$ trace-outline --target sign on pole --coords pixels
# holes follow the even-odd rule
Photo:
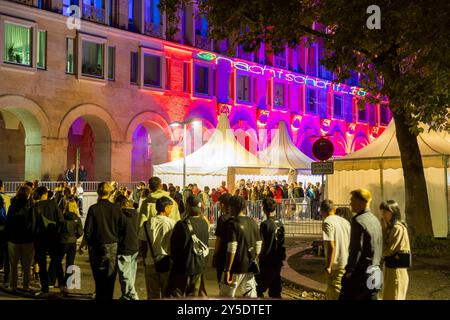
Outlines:
[[[311,165],[311,173],[312,175],[327,174],[333,174],[334,172],[334,163],[331,161],[326,161],[322,162],[312,162]]]

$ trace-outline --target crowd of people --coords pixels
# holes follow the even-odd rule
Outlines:
[[[77,190],[62,183],[52,192],[38,183],[25,182],[11,199],[5,194],[0,180],[0,268],[4,269],[4,281],[10,290],[17,290],[18,264],[22,264],[23,290],[29,290],[31,270],[39,277],[41,288],[37,294],[45,295],[51,286],[59,287],[62,293],[68,292],[69,266],[74,264],[78,241],[82,239],[79,250],[88,249],[90,264],[95,285],[95,298],[102,300],[113,298],[115,279],[118,274],[123,299],[135,300],[140,298],[135,287],[138,259],[143,261],[147,299],[189,296],[207,296],[204,274],[207,260],[210,222],[206,215],[208,205],[215,204],[220,209],[215,231],[216,239],[212,262],[216,270],[220,296],[227,298],[235,297],[239,288],[245,298],[263,297],[267,290],[269,297],[281,298],[281,268],[286,257],[283,222],[278,213],[279,199],[289,198],[300,199],[318,191],[322,198],[321,185],[308,184],[305,191],[301,183],[289,185],[285,183],[240,180],[235,189],[230,192],[224,182],[217,188],[204,187],[203,192],[194,183],[183,190],[171,184],[166,185],[157,177],[151,177],[147,184],[143,181],[132,191],[115,183],[102,182],[97,187],[98,202],[89,207],[83,227],[81,219],[82,212],[76,199]],[[394,200],[381,203],[382,217],[381,221],[370,211],[371,195],[366,189],[351,192],[351,209],[336,208],[331,200],[319,200],[318,209],[323,218],[323,237],[326,255],[327,299],[377,299],[381,286],[383,299],[405,299],[408,285],[407,267],[391,264],[380,269],[382,260],[388,261],[394,254],[410,252],[408,236],[405,225],[400,221],[400,208]],[[248,202],[260,201],[266,219],[259,224],[248,213]],[[61,267],[65,257],[66,268]]]

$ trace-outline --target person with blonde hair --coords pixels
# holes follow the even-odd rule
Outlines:
[[[407,269],[410,266],[397,264],[393,257],[399,254],[403,254],[410,258],[411,254],[410,242],[406,225],[401,220],[401,213],[399,204],[393,200],[389,200],[380,204],[380,209],[382,213],[381,223],[383,231],[384,246],[383,250],[384,266],[383,270],[384,276],[382,296],[383,300],[405,300],[409,283],[409,279]]]
[[[352,211],[357,214],[352,218],[350,237],[349,256],[345,270],[345,274],[342,279],[342,287],[339,299],[344,300],[376,300],[378,292],[381,286],[381,271],[379,267],[383,248],[383,236],[380,222],[370,209],[372,198],[370,191],[363,189],[358,189],[351,192],[350,204]]]

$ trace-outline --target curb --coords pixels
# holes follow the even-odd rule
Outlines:
[[[281,274],[281,278],[285,281],[303,289],[307,291],[311,291],[322,294],[325,294],[326,289],[326,285],[322,283],[318,282],[300,274],[290,267],[287,262],[290,257],[301,252],[311,248],[310,246],[299,246],[301,247],[296,247],[288,249],[286,253],[286,264],[282,267]]]

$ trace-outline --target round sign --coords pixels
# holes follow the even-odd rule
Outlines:
[[[333,143],[327,139],[324,138],[320,138],[314,142],[312,149],[313,155],[319,160],[323,161],[327,160],[333,155],[334,149]]]

